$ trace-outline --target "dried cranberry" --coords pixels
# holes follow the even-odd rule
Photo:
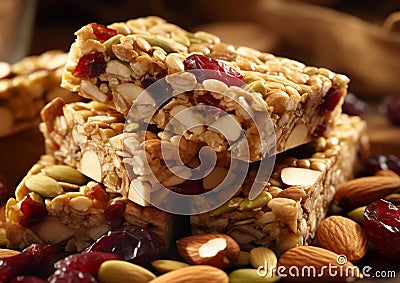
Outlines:
[[[72,269],[62,270],[64,269],[57,269],[53,274],[48,277],[47,281],[51,283],[94,283],[98,282],[91,274]]]
[[[54,248],[50,245],[46,245],[32,244],[21,252],[20,254],[5,258],[0,260],[0,282],[4,282],[10,280],[19,275],[23,273],[21,272],[27,273],[31,272],[36,269],[47,261],[52,257],[54,252]]]
[[[368,205],[364,213],[364,229],[368,239],[375,248],[386,257],[395,260],[400,260],[400,209],[387,200],[379,199]]]
[[[197,103],[202,103],[206,105],[212,106],[218,108],[220,108],[220,101],[212,96],[211,94],[207,93],[203,95],[199,95],[196,97]]]
[[[102,263],[109,260],[119,260],[122,258],[118,255],[113,253],[99,252],[95,251],[93,252],[72,254],[58,261],[54,265],[54,269],[73,269],[78,270],[82,272],[88,273],[92,275],[96,275],[99,268]]]
[[[106,219],[111,222],[111,226],[114,227],[119,226],[119,225],[123,219],[125,210],[126,209],[127,201],[123,200],[117,200],[112,203],[106,208],[104,212],[105,216]]]
[[[105,203],[109,201],[109,196],[107,193],[100,184],[99,185],[98,183],[91,187],[90,187],[86,194],[89,197]]]
[[[95,23],[91,23],[90,25],[97,40],[98,40],[101,42],[103,42],[117,34],[117,31],[113,29],[107,28],[106,26],[99,24]]]
[[[185,195],[195,195],[204,193],[204,190],[201,184],[198,180],[188,180],[186,181],[177,187],[174,187],[170,189],[174,191],[174,192]]]
[[[34,276],[26,276],[22,275],[17,277],[8,282],[11,283],[16,283],[20,282],[25,283],[44,283],[48,282],[38,277]]]
[[[342,91],[340,88],[333,86],[335,87],[331,87],[322,99],[322,101],[320,105],[319,106],[319,110],[321,114],[323,113],[327,113],[333,111],[338,104],[343,95]]]
[[[324,123],[322,124],[317,126],[312,135],[313,138],[316,138],[324,136],[325,132],[327,131],[327,127],[326,123]]]
[[[400,125],[400,95],[388,95],[384,97],[379,106],[379,111],[387,117],[390,122],[396,125]]]
[[[166,247],[164,241],[156,234],[150,230],[135,226],[130,225],[117,230],[110,231],[101,236],[95,243],[85,250],[86,252],[99,251],[118,254],[124,260],[138,264],[145,265],[158,258],[166,255]]]
[[[82,56],[79,60],[76,68],[73,72],[74,77],[85,78],[92,78],[104,73],[106,66],[105,58],[104,57],[103,53],[99,52],[93,52],[95,53],[90,53]]]
[[[352,93],[347,93],[347,94],[344,99],[344,104],[343,102],[342,109],[343,113],[347,114],[351,116],[358,116],[364,119],[365,119],[367,111],[368,111],[368,105],[364,101],[360,99]]]
[[[46,208],[44,204],[34,201],[31,197],[27,196],[21,203],[21,208],[20,206],[21,211],[23,214],[19,222],[22,226],[27,227],[31,227],[39,223],[47,217],[48,213]]]
[[[375,153],[369,155],[364,165],[363,175],[372,175],[377,171],[382,169],[384,170],[388,169],[400,174],[400,158],[394,155],[388,154],[379,154]]]
[[[212,72],[204,74],[204,77],[197,76],[197,80],[201,82],[206,79],[216,79],[224,82],[230,86],[243,86],[245,83],[242,75],[238,71],[222,62],[206,56],[197,54],[193,54],[186,58],[183,63],[184,63],[185,70],[210,70],[216,72]]]

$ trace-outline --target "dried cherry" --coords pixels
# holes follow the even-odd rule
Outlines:
[[[20,282],[25,283],[44,283],[48,282],[38,277],[34,276],[26,276],[22,275],[14,278],[8,283],[16,283]]]
[[[207,93],[203,95],[200,95],[196,96],[196,99],[197,103],[202,103],[206,105],[212,106],[218,108],[220,108],[220,101],[212,96],[211,94]]]
[[[400,158],[394,155],[390,154],[374,153],[375,154],[370,154],[366,160],[364,166],[363,174],[366,175],[372,175],[377,171],[382,169],[384,170],[388,169],[400,174]]]
[[[23,214],[19,222],[22,226],[27,227],[31,227],[39,223],[47,217],[48,213],[46,208],[44,204],[37,202],[30,197],[28,195],[21,203],[20,209]]]
[[[106,261],[111,260],[120,260],[121,258],[120,256],[114,253],[110,253],[94,251],[92,252],[82,253],[78,253],[70,255],[58,261],[54,265],[54,269],[65,269],[63,270],[72,269],[79,270],[79,271],[93,275],[96,275],[101,264]]]
[[[198,73],[197,80],[201,82],[206,79],[216,79],[224,82],[230,86],[243,86],[245,83],[242,75],[237,71],[233,68],[222,62],[206,56],[197,54],[193,54],[186,58],[183,62],[185,70],[210,70],[215,72],[206,73],[204,77],[200,77]]]
[[[99,185],[98,183],[93,186],[89,188],[88,192],[85,194],[89,197],[105,203],[109,201],[109,196],[107,193],[100,184]]]
[[[379,199],[368,205],[364,213],[364,228],[367,238],[378,251],[386,257],[395,260],[400,260],[400,208],[385,200]]]
[[[186,195],[195,195],[204,193],[205,191],[200,181],[196,180],[186,180],[186,181],[177,187],[175,187],[171,188],[171,190],[179,194]]]
[[[103,42],[117,34],[117,31],[113,29],[107,28],[106,26],[99,24],[95,23],[91,23],[90,25],[97,40],[98,40],[101,42]]]
[[[348,92],[346,96],[345,96],[343,105],[342,106],[342,112],[351,116],[358,116],[364,119],[365,119],[366,115],[368,111],[368,104],[366,103],[362,100],[352,93]]]
[[[104,73],[106,66],[105,58],[104,57],[103,53],[99,52],[93,52],[95,53],[90,53],[82,56],[79,60],[77,66],[73,72],[72,73],[75,77],[84,78],[89,79],[87,78],[92,78]]]
[[[328,91],[322,99],[320,106],[319,104],[319,109],[320,113],[327,113],[333,111],[340,101],[340,98],[341,100],[343,94],[341,89],[337,87],[333,86]]]
[[[137,226],[129,225],[117,230],[112,230],[106,233],[97,239],[96,242],[86,249],[85,252],[89,252],[98,251],[118,254],[122,259],[128,261],[138,264],[145,265],[158,258],[166,255],[166,246],[164,241],[156,234],[150,230]]]
[[[122,220],[124,213],[126,208],[127,202],[126,200],[117,200],[112,203],[106,208],[104,212],[106,219],[112,222],[114,221],[118,221]]]
[[[400,95],[388,95],[384,97],[379,106],[379,110],[382,114],[386,115],[387,119],[392,123],[396,125],[400,125]]]
[[[0,282],[4,282],[10,280],[19,275],[23,273],[28,274],[34,271],[39,267],[50,260],[54,254],[54,246],[49,245],[32,244],[21,252],[20,254],[5,258],[0,260]]]
[[[57,269],[53,274],[48,277],[47,281],[51,283],[97,283],[98,281],[91,274],[79,271],[80,270],[68,269],[64,270],[62,269]]]

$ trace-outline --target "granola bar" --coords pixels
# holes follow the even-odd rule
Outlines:
[[[53,155],[58,161],[74,167],[97,182],[103,183],[109,191],[118,193],[143,206],[149,205],[145,198],[141,197],[136,193],[137,189],[144,194],[156,195],[161,186],[172,188],[185,182],[185,178],[177,176],[169,170],[165,162],[166,158],[173,162],[176,170],[185,169],[184,165],[193,161],[199,149],[198,145],[184,139],[169,139],[165,134],[163,139],[149,131],[141,130],[129,132],[129,128],[136,129],[136,124],[124,124],[124,118],[122,114],[96,101],[91,101],[87,103],[81,102],[66,104],[60,99],[55,99],[42,110],[43,123],[39,127],[44,135],[47,153]],[[183,162],[180,166],[176,161],[175,151]],[[161,154],[161,144],[165,152]]]
[[[15,198],[10,198],[6,205],[6,234],[8,241],[8,246],[14,248],[24,248],[33,243],[50,243],[58,245],[68,251],[81,251],[95,241],[103,234],[113,229],[117,229],[125,225],[135,225],[149,230],[159,235],[168,246],[172,239],[172,215],[152,207],[142,207],[126,199],[119,194],[107,192],[107,188],[100,184],[88,178],[71,167],[59,164],[52,155],[43,155],[40,159],[30,170],[18,186],[15,193]],[[121,216],[107,213],[108,207],[119,205],[124,208]]]
[[[339,185],[353,177],[362,157],[367,155],[368,149],[368,140],[366,134],[366,123],[357,117],[349,117],[343,114],[336,123],[328,136],[318,138],[310,144],[293,149],[278,156],[272,174],[263,191],[256,199],[249,201],[248,192],[257,168],[256,164],[249,172],[246,180],[243,184],[241,192],[226,203],[212,212],[191,216],[192,234],[211,233],[225,233],[235,238],[243,250],[248,250],[255,246],[264,246],[269,247],[280,254],[292,247],[300,245],[307,245],[312,241],[318,224],[325,216],[334,194]]]
[[[112,24],[106,27],[95,23],[86,25],[76,32],[76,39],[70,48],[68,61],[63,74],[62,86],[83,96],[106,104],[120,112],[128,119],[143,119],[138,113],[155,110],[147,121],[164,130],[176,113],[193,106],[213,106],[231,115],[232,121],[240,125],[239,130],[227,136],[212,127],[201,126],[195,127],[189,126],[209,124],[204,122],[203,116],[189,119],[189,125],[184,123],[168,128],[173,133],[179,135],[184,131],[185,137],[196,142],[204,142],[218,152],[230,150],[233,144],[240,144],[243,139],[249,144],[250,154],[249,161],[257,161],[269,154],[278,153],[310,141],[314,135],[318,135],[336,119],[341,111],[341,105],[347,90],[348,78],[324,68],[311,67],[291,59],[279,57],[246,47],[235,47],[220,41],[217,36],[202,31],[191,33],[158,17],[147,17]],[[264,145],[271,135],[271,131],[264,131],[264,124],[258,130],[256,121],[264,120],[267,114],[270,118],[277,146]],[[145,106],[139,101],[145,89],[152,88],[154,81],[162,84],[160,88],[153,91],[147,96]],[[193,69],[202,69],[207,75],[196,73]],[[216,70],[218,74],[209,76],[207,72]],[[214,113],[214,121],[224,117]],[[229,127],[223,132],[231,132]],[[164,96],[170,99],[165,103]]]
[[[27,57],[20,61],[11,65],[5,62],[0,62],[0,137],[12,134],[16,132],[35,127],[40,123],[40,111],[46,103],[58,96],[69,102],[81,100],[79,96],[65,89],[60,87],[62,73],[67,60],[67,54],[63,52],[55,50],[51,50],[37,56]]]

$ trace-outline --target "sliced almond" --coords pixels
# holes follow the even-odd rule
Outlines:
[[[149,199],[150,197],[151,190],[150,186],[147,182],[143,182],[137,179],[133,180],[132,180],[128,194],[128,199],[140,205],[141,206],[148,206],[150,205],[148,201],[145,199]]]
[[[94,151],[87,151],[83,153],[80,163],[80,167],[79,170],[84,174],[94,180],[100,183],[102,182],[102,173],[101,164],[99,159],[97,155]]]
[[[228,141],[235,141],[241,136],[242,132],[242,128],[240,123],[234,115],[228,114],[230,115],[225,115],[219,118],[208,127],[209,130],[213,130],[219,133],[225,137]]]
[[[295,127],[291,132],[286,142],[285,149],[286,150],[297,146],[303,144],[308,141],[308,130],[306,125],[304,124],[299,124],[295,126]]]
[[[281,175],[282,182],[289,186],[311,186],[315,184],[320,177],[321,177],[322,173],[319,171],[303,168],[289,167],[287,167],[283,169],[282,168]]]
[[[74,231],[67,226],[65,225],[55,218],[50,216],[51,217],[48,217],[38,225],[35,231],[40,238],[41,239],[47,242],[55,244],[63,241],[74,235]]]

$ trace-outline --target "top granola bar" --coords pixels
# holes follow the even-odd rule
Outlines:
[[[146,17],[112,24],[106,27],[95,23],[86,25],[76,32],[76,40],[70,48],[68,61],[63,73],[62,86],[83,96],[106,104],[124,114],[126,118],[136,118],[141,109],[132,112],[132,108],[142,106],[137,102],[145,89],[152,86],[154,82],[166,78],[158,89],[153,89],[145,99],[155,105],[157,101],[162,100],[165,91],[175,107],[163,100],[150,118],[146,120],[163,130],[177,112],[182,110],[181,104],[187,108],[199,105],[212,106],[232,115],[243,131],[232,135],[236,140],[229,140],[225,133],[232,130],[218,131],[205,127],[186,130],[185,137],[205,143],[220,152],[230,148],[239,138],[245,136],[250,145],[250,161],[258,160],[268,153],[278,153],[310,141],[313,136],[318,136],[338,117],[349,80],[346,76],[338,74],[324,68],[311,67],[293,60],[276,56],[246,47],[236,47],[222,42],[217,36],[202,31],[191,33],[158,17]],[[262,114],[268,114],[273,126],[276,138],[276,148],[263,147],[262,143],[270,133],[261,133],[254,125],[254,121],[265,120]],[[181,128],[172,127],[172,132],[176,134],[182,133]],[[207,70],[205,77],[193,70]],[[214,121],[223,116],[218,114]]]

